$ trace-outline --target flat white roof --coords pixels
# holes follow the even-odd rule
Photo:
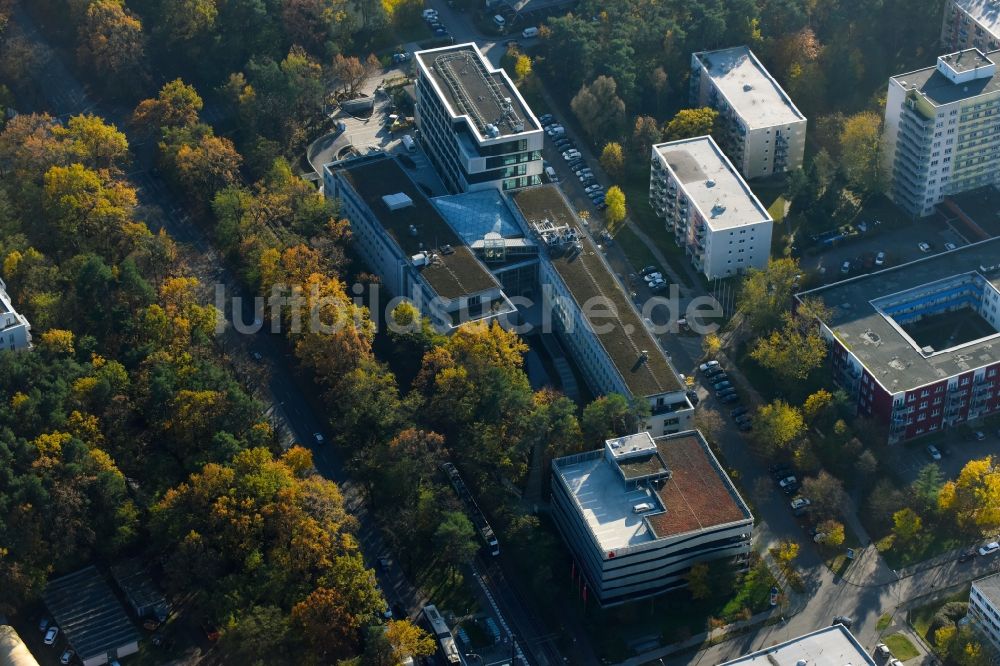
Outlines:
[[[801,661],[809,666],[875,666],[875,662],[848,630],[838,623],[798,637],[771,647],[762,649],[724,663],[720,666],[740,665],[745,666],[797,666]]]
[[[602,454],[576,463],[559,467],[558,471],[562,476],[582,511],[589,528],[603,550],[610,551],[651,541],[655,538],[643,519],[643,514],[633,513],[633,506],[645,502],[653,504],[656,511],[661,510],[661,504],[655,494],[644,488],[627,490],[617,470]]]
[[[694,54],[701,62],[719,90],[750,128],[755,128],[791,124],[805,119],[781,87],[767,71],[748,47],[740,46],[721,50]]]
[[[654,150],[663,157],[681,185],[688,198],[697,206],[710,229],[718,230],[773,221],[770,215],[710,135],[654,145]]]
[[[988,602],[995,608],[1000,608],[1000,574],[993,574],[973,581],[973,585]]]
[[[994,37],[1000,37],[1000,3],[996,0],[954,0],[954,4],[966,12],[984,28],[991,32]]]

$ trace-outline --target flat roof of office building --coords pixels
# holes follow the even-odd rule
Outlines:
[[[603,550],[611,551],[684,534],[753,520],[752,514],[699,432],[693,430],[652,439],[655,449],[638,457],[615,461],[610,460],[605,450],[554,460],[553,467],[569,488],[591,532]],[[626,486],[626,479],[657,473],[665,469],[669,474],[656,490]],[[635,513],[633,507],[641,503],[653,503],[654,509],[644,513]]]
[[[1000,289],[1000,238],[994,238],[865,275],[860,276],[798,294],[796,298],[819,298],[832,314],[824,323],[847,349],[856,356],[878,382],[891,394],[933,383],[1000,361],[1000,337],[994,336],[926,355],[901,333],[898,326],[876,306],[875,301],[939,281],[977,272],[995,289]]]
[[[549,256],[553,266],[560,275],[578,304],[593,303],[599,298],[614,307],[613,316],[591,317],[590,321],[598,338],[611,358],[632,394],[636,396],[649,396],[678,391],[683,387],[656,340],[652,337],[597,249],[583,231],[577,217],[559,189],[553,185],[542,185],[519,190],[511,195],[515,204],[530,225],[547,221],[576,229],[582,246],[582,251],[573,255]],[[640,354],[647,351],[647,359],[640,363]]]
[[[937,64],[931,66],[891,77],[895,81],[906,90],[915,90],[930,103],[937,107],[984,95],[1000,92],[1000,73],[958,83],[954,82],[939,71]],[[1000,50],[992,51],[984,55],[975,48],[944,56],[950,66],[959,71],[967,71],[975,66],[991,65],[997,62],[1000,55]]]
[[[475,44],[471,42],[457,45],[415,52],[415,56],[420,68],[428,74],[440,96],[446,103],[452,117],[469,116],[482,139],[500,138],[541,129],[540,125],[524,101],[519,92],[504,70],[495,68],[483,55]],[[488,126],[494,127],[499,133],[495,136],[490,136]],[[507,101],[511,104],[509,109],[505,108]]]
[[[763,66],[746,45],[721,50],[702,52],[694,54],[702,63],[719,90],[750,128],[756,128],[790,124],[806,119],[782,88]]]
[[[354,189],[371,209],[385,230],[410,258],[423,251],[434,251],[436,258],[433,263],[420,268],[421,273],[433,289],[443,298],[454,299],[499,287],[499,283],[482,264],[463,240],[440,215],[437,209],[407,175],[395,159],[384,155],[356,158],[335,165],[332,169],[342,171]],[[413,204],[391,211],[382,197],[399,193],[405,194]],[[411,226],[416,228],[417,234],[412,233]]]
[[[689,198],[701,212],[706,223],[713,231],[773,221],[770,215],[710,135],[664,143],[653,147],[664,158]]]
[[[954,0],[954,4],[963,10],[982,26],[995,36],[1000,36],[1000,3],[995,0]]]
[[[813,666],[831,666],[860,665],[875,666],[876,663],[852,634],[842,624],[836,624],[748,654],[721,664],[720,666],[798,666],[801,662]]]
[[[50,581],[43,592],[43,601],[69,643],[81,660],[86,661],[93,657],[120,649],[139,641],[140,635],[106,581],[94,566],[89,566],[76,572]]]

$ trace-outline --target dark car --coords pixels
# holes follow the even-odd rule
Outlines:
[[[720,374],[725,375],[724,369],[720,366],[715,366],[707,368],[703,371],[703,375],[710,378]]]
[[[437,37],[444,37],[449,35],[448,30],[443,27],[439,27],[434,30],[434,35]]]
[[[716,391],[716,396],[719,398],[725,398],[732,395],[737,395],[737,390],[733,387],[725,387]]]
[[[747,432],[752,430],[752,423],[749,421],[745,421],[738,424],[738,429],[742,432]]]
[[[838,615],[833,618],[832,625],[840,624],[849,629],[852,627],[853,621],[850,617],[846,616]]]
[[[768,468],[771,475],[776,481],[794,475],[794,471],[788,465],[773,465]]]
[[[724,404],[731,404],[739,401],[740,399],[739,395],[735,392],[720,398],[720,402]]]
[[[959,557],[957,561],[960,563],[964,563],[970,561],[975,558],[977,554],[975,550],[962,553]]]
[[[692,405],[697,405],[700,401],[696,391],[694,390],[688,390],[686,393],[687,396]]]
[[[724,378],[719,381],[713,382],[712,386],[715,391],[720,391],[724,389],[732,388],[733,386],[731,382]]]
[[[539,122],[544,126],[550,124],[554,121],[554,115],[547,113],[538,117]]]
[[[741,416],[747,414],[749,410],[749,408],[745,406],[741,406],[733,409],[730,411],[730,415],[733,419]]]

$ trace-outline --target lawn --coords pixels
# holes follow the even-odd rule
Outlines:
[[[443,610],[447,609],[460,616],[474,613],[478,606],[474,590],[470,588],[474,582],[465,579],[464,575],[458,571],[451,571],[435,559],[426,563],[426,565],[418,570],[415,577],[417,583],[426,593],[430,602]]]
[[[961,548],[966,541],[943,530],[927,530],[925,540],[909,548],[896,547],[892,542],[891,536],[882,538],[877,542],[877,546],[889,567],[897,570],[904,567],[910,566],[952,550]]]
[[[916,608],[908,613],[910,623],[920,636],[930,643],[932,638],[928,634],[931,623],[936,613],[947,603],[956,601],[963,602],[967,602],[969,597],[969,586],[966,585],[956,593],[947,597],[937,600],[927,605]]]
[[[629,227],[623,226],[614,237],[615,242],[619,244],[621,248],[627,256],[634,269],[637,271],[646,266],[651,265],[658,265],[658,261],[649,248]]]
[[[908,660],[916,657],[920,654],[914,645],[906,636],[901,633],[897,633],[885,637],[883,641],[889,649],[894,657],[904,662]]]
[[[881,632],[888,627],[892,620],[892,616],[889,614],[884,614],[879,617],[877,622],[876,629]]]
[[[694,288],[687,273],[688,260],[684,255],[684,251],[676,245],[672,234],[666,230],[663,220],[657,217],[649,205],[649,182],[647,173],[644,179],[636,176],[627,178],[621,185],[626,198],[629,216],[634,223],[655,243],[683,284],[689,288]]]

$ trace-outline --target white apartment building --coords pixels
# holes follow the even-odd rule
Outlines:
[[[589,592],[603,606],[610,606],[663,593],[687,586],[686,575],[694,564],[721,559],[730,560],[735,568],[745,568],[750,550],[754,517],[698,430],[692,430],[655,438],[644,432],[607,441],[603,449],[552,460],[552,516],[574,559],[574,568]]]
[[[991,642],[994,649],[1000,650],[1000,574],[993,574],[972,582],[968,610],[968,616],[972,620],[973,626]]]
[[[947,51],[957,51],[972,48],[977,48],[985,52],[1000,48],[1000,0],[946,0],[941,37],[941,44]]]
[[[769,260],[773,219],[711,136],[704,136],[654,145],[651,158],[650,203],[657,216],[664,219],[666,228],[673,232],[676,244],[683,248],[694,266],[710,280],[740,274],[751,268],[765,268]]]
[[[6,284],[0,278],[0,350],[15,350],[31,348],[31,327],[27,319],[16,311],[6,290]]]
[[[747,46],[726,49],[692,54],[690,86],[692,106],[712,108],[719,112],[717,132],[724,150],[746,179],[765,177],[802,167],[807,121],[775,79],[771,76]]]
[[[914,216],[928,216],[946,196],[1000,182],[1000,78],[997,74],[995,61],[1000,51],[985,54],[975,48],[938,57],[936,66],[891,77],[888,86],[884,126],[885,141],[884,164],[891,177],[890,195],[895,202]]]
[[[543,185],[513,192],[512,199],[526,226],[526,234],[536,238],[540,247],[538,278],[541,289],[542,332],[554,331],[575,360],[594,395],[617,393],[630,399],[644,400],[649,404],[650,415],[636,427],[655,436],[691,429],[694,412],[685,386],[617,280],[613,271],[582,229],[578,219],[559,188],[553,185]]]
[[[452,192],[463,192],[493,187],[504,191],[541,183],[544,134],[540,124],[504,70],[494,68],[473,42],[416,52],[415,57],[417,70],[415,116],[421,142],[443,180]]]

